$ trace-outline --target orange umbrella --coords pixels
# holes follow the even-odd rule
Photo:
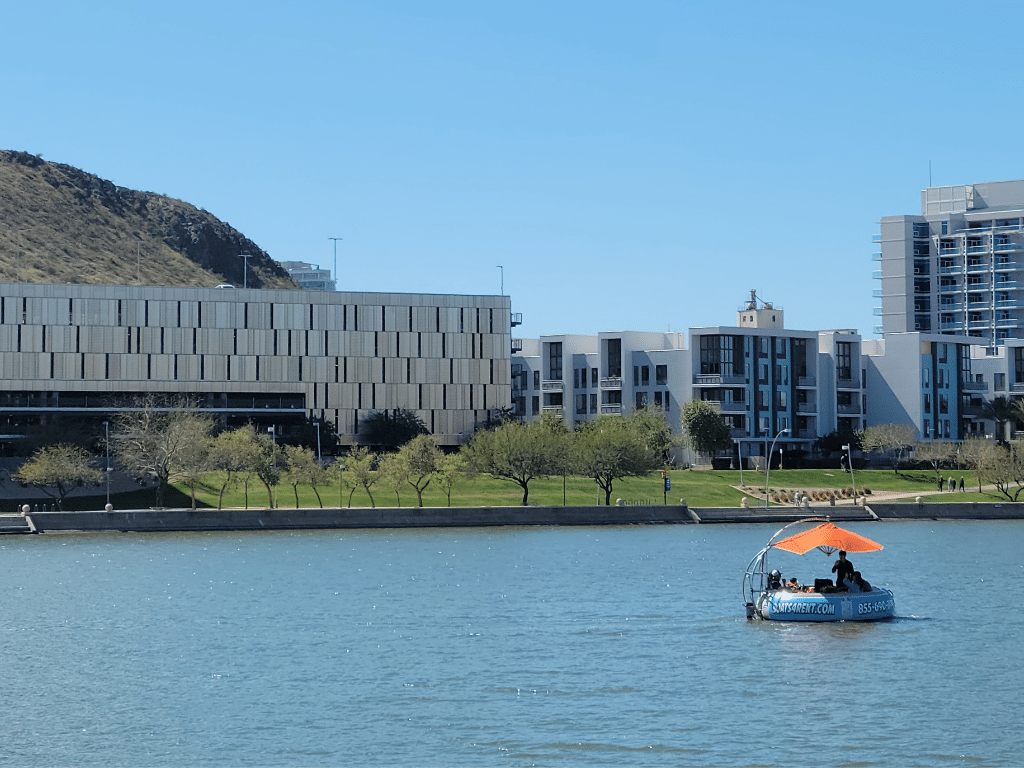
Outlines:
[[[881,550],[883,546],[871,540],[852,532],[838,527],[831,523],[824,523],[814,528],[787,538],[775,543],[774,547],[799,554],[804,554],[814,548],[818,548],[827,555],[837,550],[844,550],[848,552],[865,552]]]

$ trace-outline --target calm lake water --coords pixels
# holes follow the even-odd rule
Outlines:
[[[745,621],[741,591],[742,570],[778,526],[750,525],[644,527],[17,536],[0,539],[5,584],[0,591],[0,765],[153,766],[523,765],[778,766],[1020,766],[1024,758],[1020,705],[1024,693],[1023,522],[888,522],[847,526],[885,544],[883,552],[850,556],[869,581],[895,590],[898,618],[888,623],[816,625]],[[827,575],[833,558],[780,554],[775,566],[804,580]]]

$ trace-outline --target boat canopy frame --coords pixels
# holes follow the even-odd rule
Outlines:
[[[796,526],[811,523],[823,523],[832,522],[826,517],[811,517],[801,519],[788,524],[775,533],[768,542],[752,559],[748,565],[743,578],[743,593],[744,603],[747,609],[748,619],[752,616],[757,597],[767,591],[769,571],[767,564],[768,554],[783,533]]]

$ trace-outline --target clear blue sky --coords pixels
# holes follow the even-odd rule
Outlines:
[[[504,288],[525,320],[520,335],[679,328],[731,323],[751,287],[785,309],[790,328],[854,327],[869,337],[874,329],[872,239],[881,215],[919,212],[919,191],[930,183],[944,185],[1022,178],[1021,3],[860,2],[854,3],[718,3],[519,0],[513,2],[346,0],[335,2],[0,2],[4,87],[0,103],[0,148],[28,151],[96,174],[119,185],[171,195],[206,209],[243,232],[278,260],[302,260],[333,268],[333,237],[337,237],[340,289],[394,292],[498,293],[504,264]]]

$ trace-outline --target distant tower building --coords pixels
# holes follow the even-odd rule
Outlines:
[[[921,192],[921,215],[882,216],[874,257],[881,265],[874,275],[882,284],[876,293],[881,305],[874,310],[882,319],[875,331],[885,335],[915,331],[970,336],[978,345],[995,346],[1010,338],[1024,338],[1024,180],[929,188]]]
[[[317,265],[295,261],[284,261],[280,263],[288,273],[291,278],[304,290],[336,291],[336,280],[332,278],[331,270],[322,269]]]

